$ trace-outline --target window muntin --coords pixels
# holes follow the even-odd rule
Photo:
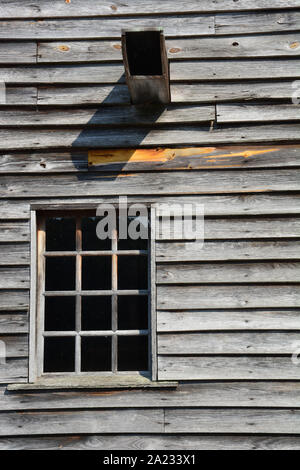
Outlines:
[[[150,313],[149,244],[149,240],[118,240],[117,228],[112,239],[101,240],[96,237],[96,226],[99,219],[93,212],[77,212],[70,213],[58,213],[44,214],[39,217],[39,270],[41,277],[39,288],[39,308],[38,349],[43,357],[39,359],[38,375],[61,374],[69,375],[94,374],[116,374],[149,373],[150,369],[151,346]]]

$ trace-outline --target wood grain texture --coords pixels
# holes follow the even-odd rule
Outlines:
[[[19,20],[0,21],[0,38],[12,40],[16,39],[29,40],[36,39],[41,40],[56,39],[54,40],[91,38],[89,39],[113,38],[120,39],[122,29],[130,29],[136,27],[136,17],[103,18],[91,17],[93,18],[55,19],[31,20]],[[139,28],[163,28],[165,36],[201,35],[214,34],[214,17],[210,15],[173,15],[165,16],[150,15],[146,17],[143,16],[139,18],[138,23]],[[297,17],[293,16],[295,22]]]
[[[0,265],[5,267],[15,265],[29,265],[29,243],[0,243]]]
[[[1,423],[0,434],[3,436],[7,435],[42,434],[50,435],[59,433],[68,434],[72,434],[75,428],[81,433],[113,433],[122,432],[126,433],[139,432],[149,432],[158,433],[163,432],[163,411],[159,409],[153,410],[128,410],[124,409],[122,410],[97,410],[71,411],[56,413],[40,411],[42,412],[1,413]]]
[[[5,91],[5,102],[0,102],[0,106],[5,105],[37,105],[37,87],[22,87],[6,86]]]
[[[10,241],[18,242],[16,241],[22,242],[29,241],[29,225],[27,221],[17,223],[5,222],[0,222],[0,242],[12,242]]]
[[[266,433],[272,429],[273,434],[285,434],[298,433],[300,430],[300,410],[237,410],[233,414],[232,410],[219,410],[213,409],[205,410],[184,409],[180,410],[166,410],[165,420],[166,418],[166,432],[174,433],[179,432],[211,433],[232,432],[232,428],[237,432],[254,434],[257,433]]]
[[[1,177],[2,183],[0,190],[0,196],[12,198],[21,197],[26,193],[26,197],[55,197],[75,195],[80,196],[98,196],[102,197],[106,195],[114,196],[119,195],[150,195],[154,192],[158,195],[169,195],[174,193],[178,196],[184,194],[215,194],[284,191],[296,191],[300,189],[299,170],[272,170],[267,171],[259,170],[244,171],[240,170],[233,171],[227,170],[215,172],[206,171],[161,173],[158,178],[156,173],[147,173],[143,174],[135,173],[118,176],[114,174],[101,175],[90,172],[81,180],[75,175],[14,175]]]
[[[145,434],[133,435],[78,435],[60,436],[38,437],[34,436],[16,437],[4,437],[0,439],[0,450],[55,450],[59,449],[72,450],[131,450],[135,451],[140,450],[178,450],[178,448],[185,450],[300,450],[300,438],[297,436],[289,436],[247,435],[238,436],[232,435],[198,435],[186,434],[182,435],[178,434],[172,435],[168,434],[156,435]]]
[[[173,284],[210,283],[251,283],[286,282],[298,282],[300,278],[300,264],[299,262],[255,263],[252,262],[228,263],[223,264],[221,263],[163,264],[157,264],[157,284]]]
[[[190,333],[162,334],[158,335],[158,355],[174,355],[179,356],[187,354],[193,355],[218,354],[245,354],[249,355],[254,354],[293,354],[295,350],[295,344],[300,343],[300,334],[297,332],[288,332],[284,333],[278,332],[236,332],[232,333],[226,332],[207,332],[203,333]]]
[[[37,59],[37,46],[35,42],[24,42],[19,43],[11,42],[0,43],[0,63],[6,64],[7,63],[15,64],[22,63],[36,63]]]
[[[166,40],[166,46],[167,54],[169,59],[188,59],[221,58],[266,57],[295,56],[300,55],[300,34],[296,32],[291,34],[257,35],[217,37],[212,37],[176,38]],[[102,62],[114,60],[118,61],[122,61],[121,46],[121,41],[97,40],[86,41],[82,40],[80,41],[60,41],[42,42],[38,43],[38,50],[37,61],[41,63],[80,62],[90,62],[97,61]]]
[[[15,358],[28,357],[28,336],[26,335],[6,335],[2,336],[1,334],[0,338],[1,344],[5,344],[5,351],[6,359],[11,358]]]
[[[221,219],[214,219],[206,218],[202,221],[198,220],[198,225],[204,231],[204,240],[215,239],[225,239],[270,238],[287,238],[300,237],[300,217],[288,218],[265,218],[243,217],[245,218]],[[169,218],[162,218],[160,222],[156,224],[156,236],[157,240],[180,240],[185,239],[185,224],[191,226],[192,231],[191,235],[196,233],[196,223],[189,217],[180,215],[172,220]]]
[[[18,312],[2,312],[0,315],[0,333],[3,334],[12,333],[16,334],[23,333],[28,333],[28,319],[26,313]]]
[[[70,16],[81,17],[90,16],[116,16],[154,14],[177,13],[207,12],[226,11],[258,10],[287,8],[295,8],[300,6],[299,0],[288,0],[282,3],[282,0],[240,0],[238,3],[233,0],[217,0],[212,3],[208,0],[203,0],[200,2],[193,0],[187,3],[183,3],[177,0],[160,2],[159,0],[146,1],[134,0],[125,3],[113,3],[107,0],[95,4],[94,0],[72,0],[72,2],[62,2],[58,0],[52,0],[51,5],[45,0],[34,1],[26,0],[5,2],[0,8],[0,18],[17,18],[67,17]]]
[[[228,285],[220,286],[205,286],[201,285],[193,286],[171,286],[161,285],[157,287],[157,309],[170,310],[175,309],[182,310],[187,308],[187,303],[186,299],[189,299],[188,303],[189,309],[210,308],[264,308],[275,307],[273,308],[296,307],[299,305],[300,297],[300,286],[277,286],[272,285],[266,286],[241,285],[235,286]]]
[[[195,242],[167,242],[157,243],[156,251],[158,262],[210,261],[224,261],[247,260],[283,260],[292,259],[299,260],[299,252],[297,246],[300,244],[296,241],[244,241],[214,242],[206,241],[204,244]]]
[[[24,291],[4,290],[0,290],[0,310],[4,311],[15,310],[23,310],[28,308],[29,298],[29,292],[25,290]]]
[[[18,266],[20,267],[0,267],[0,289],[19,289],[29,288],[29,269],[24,267]]]
[[[226,383],[210,382],[195,383],[191,384],[180,384],[176,389],[160,390],[122,390],[104,391],[98,390],[81,392],[77,391],[48,391],[30,393],[18,392],[7,392],[6,387],[0,387],[0,411],[40,410],[45,409],[57,410],[103,408],[139,408],[202,407],[206,406],[211,407],[215,406],[230,407],[265,407],[277,408],[299,407],[300,384],[296,382],[260,382],[256,383],[250,382],[241,383],[237,382]]]
[[[300,374],[299,367],[292,363],[290,356],[286,357],[257,357],[253,356],[227,357],[214,356],[210,357],[184,357],[158,356],[158,376],[159,380],[300,380]]]
[[[262,105],[240,104],[233,105],[225,104],[217,105],[217,122],[222,123],[235,122],[240,123],[245,122],[284,121],[300,120],[300,107],[293,104],[284,105],[280,104]]]
[[[28,380],[28,359],[24,358],[12,359],[8,358],[4,363],[0,363],[0,384],[17,383],[26,383]]]
[[[271,309],[267,310],[261,309],[225,310],[220,310],[166,311],[157,311],[157,328],[158,332],[174,332],[185,331],[240,330],[250,331],[257,330],[299,330],[300,320],[299,309]]]
[[[88,163],[87,152],[67,152],[43,153],[36,152],[28,154],[8,154],[0,156],[0,173],[6,174],[7,173],[41,173],[58,172],[62,173],[67,172],[83,172],[88,170]]]

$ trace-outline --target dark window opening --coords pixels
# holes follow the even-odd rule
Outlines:
[[[73,295],[73,297],[64,296],[66,297],[45,297],[45,331],[70,331],[75,330],[75,303],[76,299]]]
[[[160,31],[143,31],[141,32],[125,32],[126,42],[126,49],[130,74],[143,76],[144,75],[162,75],[162,66],[160,44]]]
[[[81,371],[111,371],[111,337],[81,337]]]
[[[118,339],[118,369],[121,371],[126,371],[141,370],[148,371],[148,336],[134,336],[124,337],[120,336]]]
[[[44,340],[44,372],[74,372],[75,362],[75,337],[45,337]]]

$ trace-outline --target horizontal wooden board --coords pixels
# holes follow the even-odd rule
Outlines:
[[[28,358],[22,358],[12,359],[8,358],[4,363],[0,363],[0,384],[17,383],[26,383],[28,380]]]
[[[72,434],[75,428],[80,433],[113,433],[120,432],[129,433],[136,432],[140,433],[147,432],[151,432],[156,433],[163,432],[163,409],[149,410],[132,409],[128,410],[124,409],[122,410],[99,410],[69,411],[57,413],[40,411],[42,412],[1,413],[1,424],[0,433],[2,436],[11,435],[59,434]]]
[[[22,267],[0,267],[0,289],[10,289],[29,288],[30,282],[30,277],[29,268]]]
[[[166,40],[166,46],[167,54],[169,59],[182,59],[227,58],[290,56],[296,56],[300,55],[300,34],[296,32],[293,34],[276,34],[272,35],[212,37],[177,38]],[[60,41],[42,42],[38,43],[38,50],[37,61],[41,63],[62,62],[84,62],[122,60],[121,45],[120,41],[95,40],[89,41]]]
[[[0,310],[4,311],[15,310],[23,310],[28,308],[29,300],[29,292],[25,290],[24,291],[4,290],[0,290]]]
[[[157,275],[156,279],[158,284],[177,284],[206,283],[251,283],[286,282],[299,282],[300,278],[300,262],[286,262],[268,263],[264,262],[256,263],[251,262],[229,263],[224,264],[220,263],[160,264],[157,265]]]
[[[245,34],[250,33],[255,33],[262,32],[260,33],[283,31],[295,31],[299,30],[300,12],[296,11],[291,12],[287,11],[275,12],[269,12],[249,14],[245,13],[221,14],[217,14],[215,17],[215,30],[216,34],[236,34],[241,33]]]
[[[4,336],[0,335],[1,348],[4,348],[5,354],[5,359],[12,358],[28,357],[28,335],[6,335]]]
[[[246,122],[282,121],[295,120],[300,120],[300,107],[293,104],[277,104],[267,105],[239,104],[233,105],[225,104],[217,105],[217,122],[222,123],[235,122],[239,123]]]
[[[160,390],[147,389],[139,390],[87,391],[83,393],[75,390],[66,392],[60,391],[38,392],[30,393],[18,392],[8,393],[5,387],[0,388],[0,411],[32,410],[49,409],[53,410],[87,408],[133,408],[206,407],[214,406],[223,407],[279,407],[283,408],[292,407],[299,407],[300,384],[296,382],[260,382],[256,383],[250,382],[213,383],[203,382],[190,384],[180,384],[176,389]]]
[[[0,106],[5,105],[37,105],[37,91],[36,87],[29,87],[6,86],[5,91],[5,102],[0,102]]]
[[[23,175],[3,176],[0,196],[12,198],[21,197],[55,197],[75,195],[80,196],[114,195],[147,195],[151,194],[162,195],[174,194],[178,196],[182,194],[215,194],[284,191],[296,191],[300,189],[299,170],[271,170],[233,171],[227,170],[215,172],[201,171],[162,173],[158,177],[156,173],[136,173],[120,175],[112,174],[103,175],[91,172],[80,179],[75,175]]]
[[[28,318],[26,313],[18,312],[2,312],[0,315],[0,333],[3,334],[12,333],[16,334],[21,333],[28,333]]]
[[[176,309],[181,310],[186,309],[188,304],[189,309],[210,308],[264,308],[275,307],[273,308],[295,307],[299,306],[300,298],[300,285],[296,286],[279,286],[275,285],[267,286],[240,285],[236,286],[227,285],[221,286],[205,286],[201,285],[193,286],[171,286],[161,285],[157,287],[157,309],[169,310]]]
[[[128,203],[141,202],[155,204],[158,208],[160,204],[174,205],[179,203],[188,205],[195,204],[204,204],[204,213],[208,216],[271,214],[296,214],[300,213],[300,195],[296,194],[259,193],[257,194],[227,195],[204,195],[186,196],[182,195],[176,196],[162,196],[153,194],[148,196],[128,196]],[[118,203],[118,197],[85,197],[72,197],[72,199],[62,197],[57,198],[53,197],[45,201],[43,198],[29,199],[24,200],[4,199],[0,200],[0,205],[1,217],[8,220],[21,219],[29,219],[30,203],[38,205],[48,204],[48,208],[53,208],[64,207],[68,209],[81,207],[88,208],[96,208],[99,203],[105,202]],[[35,154],[41,158],[44,158],[44,154]]]
[[[34,39],[43,40],[77,39],[88,38],[92,39],[113,38],[120,39],[122,29],[131,29],[137,27],[137,22],[136,18],[131,16],[126,18],[122,17],[116,18],[85,18],[28,20],[19,20],[0,21],[0,39],[10,39],[8,40],[21,39],[30,40]],[[145,17],[143,16],[138,19],[138,25],[139,29],[150,28],[163,28],[165,36],[186,36],[214,34],[214,17],[211,15],[193,15],[189,14],[181,15],[174,14],[167,16],[159,16],[153,15]],[[292,11],[292,18],[297,18]],[[282,27],[276,30],[282,30]]]
[[[300,380],[300,371],[299,367],[292,363],[290,356],[286,357],[268,357],[242,356],[222,357],[218,356],[204,357],[186,357],[158,356],[158,379],[161,380]]]
[[[0,450],[101,450],[131,450],[135,451],[140,450],[178,450],[179,448],[183,450],[300,450],[300,437],[296,436],[286,436],[246,435],[240,436],[230,435],[197,435],[163,434],[159,435],[151,434],[133,435],[80,435],[58,436],[40,437],[36,436],[28,437],[6,437],[0,438]]]
[[[181,81],[193,81],[195,82],[213,80],[224,80],[269,79],[292,78],[296,79],[300,77],[299,69],[300,65],[300,59],[244,59],[236,60],[230,59],[220,60],[207,60],[179,61],[170,63],[170,74],[172,82]],[[101,64],[40,65],[30,66],[30,65],[6,67],[1,68],[0,79],[9,84],[64,84],[68,83],[73,84],[89,83],[94,84],[119,84],[125,82],[124,67],[122,64]]]
[[[30,240],[30,234],[29,229],[30,231],[29,223],[24,221],[15,223],[8,222],[4,222],[0,221],[0,242],[8,242],[15,241],[24,242]]]
[[[181,13],[200,12],[233,11],[254,10],[275,9],[282,8],[286,9],[300,7],[299,0],[286,0],[283,5],[282,0],[241,0],[237,2],[233,0],[215,0],[213,3],[208,0],[203,0],[199,2],[196,0],[190,0],[187,4],[177,0],[162,2],[158,0],[147,1],[135,0],[125,3],[112,2],[107,0],[96,3],[92,0],[72,0],[72,2],[62,2],[58,0],[52,0],[51,5],[45,0],[34,1],[26,0],[20,0],[7,2],[0,7],[0,18],[31,18],[54,17],[66,17],[70,16],[79,17],[132,15],[157,14],[161,14],[177,12]]]
[[[34,152],[36,153],[24,154],[8,154],[0,156],[0,173],[37,173],[60,172],[60,173],[67,172],[82,172],[88,170],[88,161],[87,152],[68,152],[42,153]]]
[[[293,81],[261,81],[225,82],[197,83],[191,82],[187,85],[178,83],[171,83],[171,97],[172,103],[200,103],[247,100],[247,101],[263,99],[283,99],[290,100],[291,96],[295,89],[292,86]],[[125,84],[111,85],[95,85],[92,84],[83,86],[52,86],[42,85],[38,87],[38,105],[79,105],[86,104],[99,105],[101,102],[101,106],[115,104],[130,104],[130,98],[127,86]]]
[[[174,261],[178,262],[191,261],[224,261],[247,260],[266,260],[270,259],[275,260],[299,259],[298,241],[257,241],[253,242],[247,241],[234,241],[214,242],[206,241],[204,245],[200,242],[167,242],[157,243],[156,248],[157,262],[169,262]]]
[[[262,309],[225,310],[221,310],[161,311],[157,311],[157,332],[193,331],[234,330],[292,330],[299,330],[300,326],[300,313],[299,309],[274,309],[266,310]]]
[[[0,266],[15,265],[28,265],[30,260],[29,251],[29,243],[0,243]]]
[[[287,434],[295,434],[300,432],[300,410],[234,410],[218,410],[214,409],[204,410],[187,409],[183,410],[171,410],[167,409],[165,416],[166,422],[165,431],[171,433],[189,432],[202,433],[229,433],[233,431],[236,433],[262,433]]]
[[[268,146],[252,146],[208,147],[171,148],[137,149],[112,149],[92,150],[88,152],[89,168],[98,171],[108,171],[112,170],[127,171],[191,169],[247,168],[294,166],[299,166],[300,160],[300,149],[299,145],[280,145],[272,147]],[[18,168],[21,166],[15,161],[20,157],[18,156],[7,156],[10,166],[7,168]],[[23,171],[27,171],[28,162],[25,166]],[[3,169],[5,170],[6,166],[4,162]],[[21,161],[26,160],[25,155]]]
[[[268,143],[272,141],[273,145],[279,142],[299,142],[300,124],[287,124],[269,125],[265,124],[240,127],[224,127],[210,131],[208,124],[202,127],[178,125],[171,128],[167,127],[151,128],[147,127],[135,128],[86,128],[75,129],[71,128],[58,129],[52,128],[48,130],[40,129],[32,130],[0,129],[0,151],[38,149],[52,150],[57,147],[66,149],[77,148],[97,149],[122,147],[126,148],[142,146],[166,146],[179,145],[186,146],[188,141],[191,146],[226,144],[257,143]]]
[[[204,240],[213,239],[233,239],[256,238],[285,238],[300,237],[300,217],[272,218],[261,218],[248,217],[228,219],[213,219],[207,218],[195,220],[185,214],[183,207],[182,214],[175,218],[165,217],[156,223],[156,240],[183,240],[187,238],[192,238],[193,235],[200,237],[204,235]]]
[[[296,344],[300,344],[300,333],[296,332],[288,332],[284,333],[280,332],[207,332],[203,333],[193,333],[161,334],[157,336],[158,355],[175,355],[179,356],[188,354],[193,355],[218,354],[236,354],[240,355],[245,354],[293,354],[296,348]]]
[[[26,127],[31,126],[75,126],[128,125],[144,125],[197,122],[208,122],[215,119],[215,105],[209,105],[163,106],[147,105],[146,106],[114,107],[100,107],[93,109],[80,109],[34,110],[0,110],[0,125],[5,127],[10,126]]]
[[[24,63],[36,63],[37,59],[37,46],[35,42],[29,42],[25,41],[20,43],[10,42],[0,43],[0,63],[9,63],[13,64]]]

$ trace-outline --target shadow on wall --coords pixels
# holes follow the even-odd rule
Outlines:
[[[110,179],[114,180],[117,175],[126,165],[137,148],[143,143],[145,138],[152,129],[154,125],[167,107],[167,105],[146,103],[141,105],[134,105],[130,104],[130,96],[128,90],[128,105],[119,105],[113,106],[112,103],[119,102],[118,96],[120,93],[120,84],[124,84],[125,80],[125,74],[123,74],[114,87],[104,100],[99,104],[99,108],[94,114],[72,144],[75,152],[71,151],[73,163],[78,170],[78,179],[87,177],[86,173],[81,174],[82,166],[77,160],[78,151],[84,150],[88,161],[88,150],[98,150],[110,148],[129,148],[118,162],[116,173],[117,174]],[[106,155],[109,159],[108,163],[111,163],[113,155]],[[89,178],[93,179],[91,173]],[[100,177],[95,176],[95,180]]]

